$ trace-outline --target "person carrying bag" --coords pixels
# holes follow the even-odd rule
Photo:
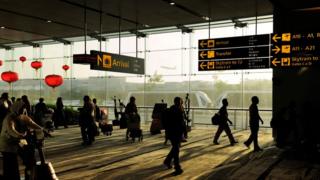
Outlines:
[[[217,133],[216,131],[213,141],[213,143],[217,145],[219,144],[218,140],[223,130],[224,131],[225,131],[229,139],[230,143],[232,146],[236,143],[238,143],[234,138],[229,127],[228,122],[232,125],[232,123],[229,119],[227,110],[228,102],[226,98],[222,100],[222,102],[223,106],[220,108],[219,112],[212,117],[213,124],[214,123],[218,125]]]

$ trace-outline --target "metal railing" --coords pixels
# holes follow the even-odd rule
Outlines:
[[[219,111],[219,108],[201,108],[191,107],[190,110],[190,114],[191,124],[192,126],[197,125],[211,125],[211,118],[215,113]],[[233,125],[232,125],[234,129],[248,129],[249,125],[249,111],[248,109],[236,108],[227,108],[228,112],[229,118],[233,123]],[[151,123],[152,120],[151,115],[152,117],[153,106],[139,106],[137,107],[141,118],[141,122],[147,124]],[[260,108],[259,113],[264,122],[264,124],[259,126],[262,128],[270,128],[270,123],[272,116],[272,110],[270,109],[261,109]],[[107,108],[108,110],[108,116],[109,120],[111,120],[115,119],[114,110],[114,106],[98,106],[101,108]],[[70,106],[75,110],[81,106]]]

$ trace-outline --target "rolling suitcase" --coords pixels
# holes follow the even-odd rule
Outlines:
[[[42,133],[38,131],[38,133],[36,130],[36,138],[38,142],[36,143],[36,147],[38,151],[40,159],[40,160],[41,161],[36,163],[34,178],[36,180],[58,180],[51,162],[46,162],[42,148],[42,143],[44,139],[43,131]],[[39,136],[42,136],[40,139]]]

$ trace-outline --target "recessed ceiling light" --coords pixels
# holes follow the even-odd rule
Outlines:
[[[170,5],[173,6],[176,4],[174,2],[170,2]]]
[[[142,25],[147,28],[151,26],[147,24],[146,24]]]
[[[1,29],[5,29],[5,27],[3,26],[1,26]]]
[[[51,20],[47,20],[47,23],[51,23],[52,21]]]

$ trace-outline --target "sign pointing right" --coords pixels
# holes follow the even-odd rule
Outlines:
[[[278,54],[279,53],[281,49],[277,46],[274,47],[276,48],[271,50],[275,52],[275,54]]]

